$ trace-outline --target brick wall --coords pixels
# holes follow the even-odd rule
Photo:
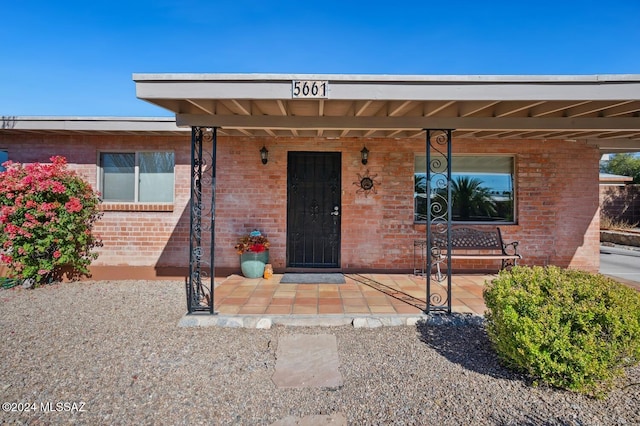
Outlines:
[[[71,168],[79,172],[93,187],[97,189],[97,171],[98,151],[174,150],[175,154],[176,168],[176,183],[174,204],[166,211],[168,206],[147,206],[145,211],[136,211],[136,206],[130,204],[104,205],[105,209],[102,219],[96,225],[95,232],[102,237],[104,245],[99,251],[99,258],[92,265],[127,266],[146,266],[155,267],[188,265],[188,241],[189,229],[188,213],[184,221],[184,212],[189,200],[190,137],[123,136],[32,135],[28,136],[0,135],[0,147],[8,149],[9,159],[15,162],[48,162],[52,154],[65,156]]]
[[[270,261],[278,271],[286,266],[286,167],[288,151],[342,151],[342,226],[341,265],[346,270],[409,270],[413,268],[413,239],[425,237],[425,226],[413,223],[413,189],[414,155],[424,154],[424,140],[297,138],[293,139],[218,137],[218,151],[216,214],[216,268],[239,270],[238,258],[233,248],[239,235],[255,228],[262,230],[271,240]],[[519,240],[524,264],[552,264],[595,271],[599,268],[598,205],[598,150],[579,142],[524,140],[518,141],[454,139],[453,153],[514,154],[516,163],[517,225],[500,226],[506,241]],[[62,155],[95,186],[97,150],[174,150],[176,155],[176,177],[175,200],[172,211],[106,211],[96,230],[105,241],[95,265],[119,265],[161,267],[188,265],[190,159],[189,136],[104,136],[0,135],[0,148],[8,148],[10,160],[22,162],[45,161],[52,155]],[[376,193],[365,196],[355,184],[367,172],[377,182]],[[472,261],[453,265],[460,269],[497,269],[499,262]],[[360,151],[365,143],[370,152],[369,163],[364,167],[360,161]],[[269,150],[269,162],[265,166],[260,163],[259,150],[264,144]]]

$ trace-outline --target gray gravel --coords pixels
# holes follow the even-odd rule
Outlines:
[[[303,328],[278,326],[268,330],[233,328],[177,328],[185,309],[184,282],[115,281],[74,283],[49,286],[34,290],[0,290],[0,331],[3,337],[0,352],[0,402],[36,404],[35,412],[0,412],[0,422],[31,424],[228,424],[268,425],[286,418],[343,414],[349,424],[434,424],[581,425],[640,424],[640,366],[628,370],[628,376],[607,399],[599,400],[543,387],[531,387],[525,379],[500,367],[479,324],[358,329],[348,326],[329,328]],[[271,380],[279,335],[326,332],[336,335],[343,385],[340,389],[277,389]],[[84,411],[41,412],[47,402]]]

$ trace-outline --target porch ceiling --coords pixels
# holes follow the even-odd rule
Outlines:
[[[499,138],[584,140],[605,152],[640,151],[640,75],[546,76],[420,76],[352,75],[246,74],[133,74],[138,97],[173,112],[178,126],[217,126],[222,135],[326,137],[363,137],[422,138],[424,128],[441,128],[454,129],[453,138],[465,137],[487,139]],[[326,98],[294,98],[292,81],[319,81],[328,83],[328,92]]]

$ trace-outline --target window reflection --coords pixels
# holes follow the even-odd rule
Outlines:
[[[131,153],[101,153],[101,189],[103,200],[108,201],[135,201],[135,154]]]
[[[108,201],[143,202],[172,202],[174,191],[174,172],[175,158],[173,152],[140,152],[136,153],[100,153],[100,184],[103,200]]]
[[[507,156],[455,156],[452,160],[451,187],[452,191],[451,200],[452,220],[459,222],[485,222],[489,221],[506,222],[515,222],[514,210],[513,157]],[[414,190],[415,208],[414,213],[416,222],[427,221],[427,205],[426,156],[416,156],[415,167]],[[437,197],[446,200],[446,178],[441,175],[432,174],[431,191],[432,202]]]
[[[174,162],[174,152],[146,152],[139,154],[140,167],[139,190],[139,201],[144,202],[173,202]]]
[[[5,167],[2,166],[3,163],[7,161],[8,161],[8,151],[4,150],[0,150],[0,172],[5,171]]]

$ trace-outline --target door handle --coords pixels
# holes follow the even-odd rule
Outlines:
[[[339,208],[338,206],[334,206],[334,208],[332,212],[330,214],[334,216],[339,216]]]

